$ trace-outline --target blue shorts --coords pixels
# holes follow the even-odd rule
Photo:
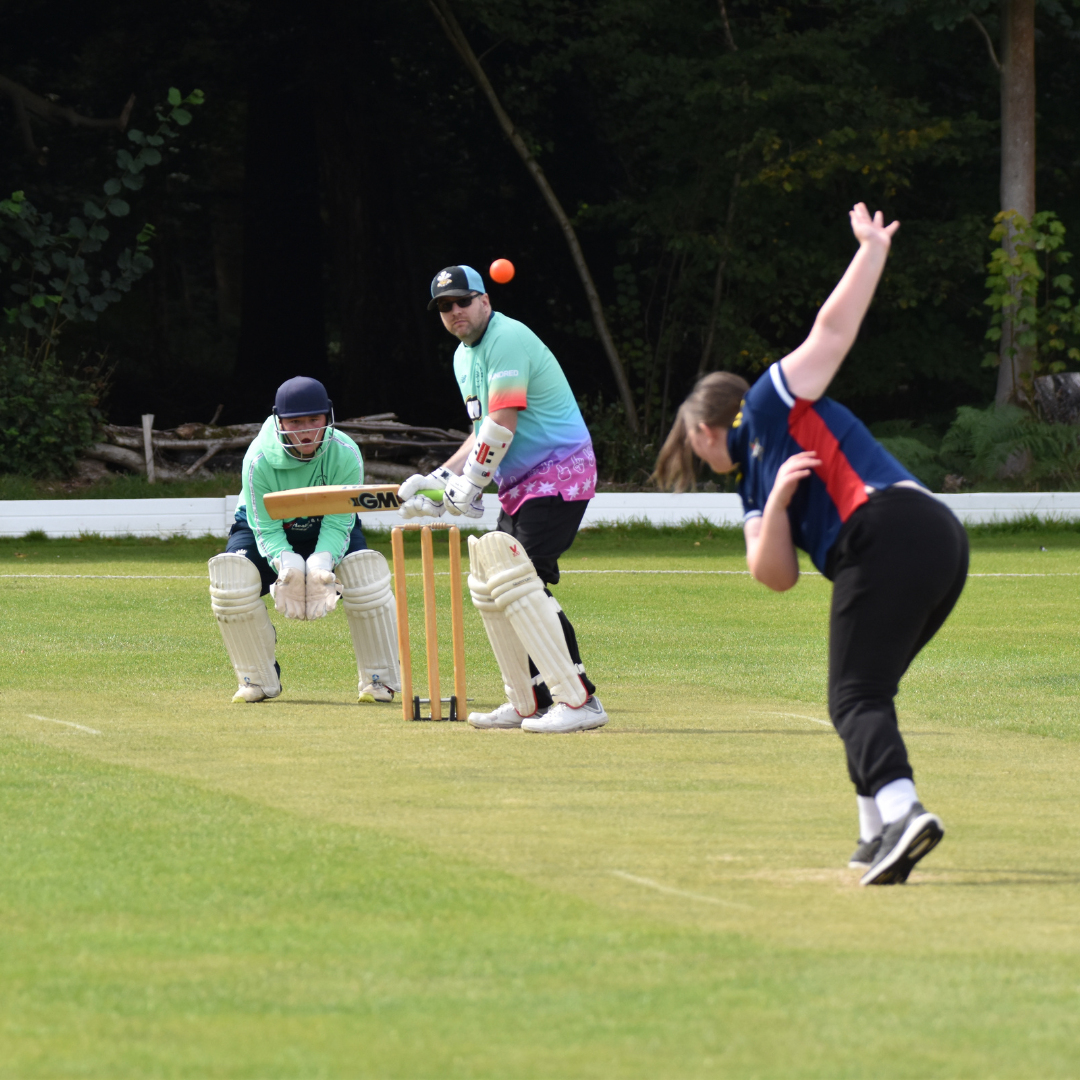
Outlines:
[[[259,571],[262,582],[261,595],[267,595],[270,587],[277,579],[277,573],[259,551],[252,530],[246,521],[236,521],[230,532],[226,548],[227,553],[241,554],[253,562]],[[318,532],[307,538],[297,540],[292,547],[294,551],[305,559],[314,553],[318,539]],[[346,554],[365,549],[368,546],[358,519],[349,537],[349,544]]]

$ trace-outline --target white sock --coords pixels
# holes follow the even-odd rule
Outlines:
[[[906,815],[917,800],[916,790],[912,780],[901,778],[887,784],[878,791],[874,798],[883,823],[887,825],[899,820]]]
[[[882,818],[875,799],[871,797],[857,796],[859,823],[859,841],[870,841],[880,836],[883,830]]]

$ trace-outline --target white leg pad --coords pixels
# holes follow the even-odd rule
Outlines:
[[[401,686],[398,656],[396,606],[391,587],[391,575],[386,559],[381,553],[371,550],[362,550],[346,555],[336,567],[336,574],[342,585],[342,604],[346,614],[357,663],[360,689],[371,682],[381,682],[397,693]]]
[[[529,671],[528,652],[507,618],[492,598],[490,589],[483,576],[482,559],[475,554],[478,537],[469,536],[470,572],[468,582],[474,606],[480,614],[497,663],[503,678],[505,692],[509,701],[521,716],[529,716],[536,712],[536,696],[532,678]]]
[[[258,569],[246,557],[228,552],[210,559],[208,564],[212,610],[216,618],[228,654],[238,679],[240,690],[259,686],[267,698],[279,696],[281,689],[275,665],[276,633],[261,596],[261,580]]]
[[[544,592],[544,587],[522,545],[506,533],[494,531],[479,539],[472,549],[484,567],[486,583],[495,604],[505,615],[536,666],[555,700],[577,707],[583,705],[588,696],[576,666],[570,657],[556,602]]]

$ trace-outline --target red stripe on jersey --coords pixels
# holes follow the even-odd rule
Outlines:
[[[814,470],[826,486],[829,495],[836,507],[842,522],[846,522],[855,510],[868,500],[865,485],[843,452],[837,439],[821,417],[813,408],[813,402],[798,398],[789,415],[788,426],[790,434],[804,450],[812,451],[822,460],[822,465]]]
[[[515,388],[509,387],[503,390],[492,387],[489,393],[488,409],[489,413],[505,408],[511,408],[525,409],[527,405],[527,395],[524,388]]]

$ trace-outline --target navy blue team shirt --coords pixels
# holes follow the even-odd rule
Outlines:
[[[866,427],[849,409],[826,397],[813,401],[796,398],[789,389],[778,361],[749,389],[728,434],[729,457],[739,468],[738,480],[745,521],[761,515],[782,463],[799,451],[814,451],[823,463],[801,482],[787,509],[794,545],[807,552],[817,569],[825,574],[826,560],[842,526],[868,498],[866,486],[881,490],[902,481],[921,483],[875,440]]]

